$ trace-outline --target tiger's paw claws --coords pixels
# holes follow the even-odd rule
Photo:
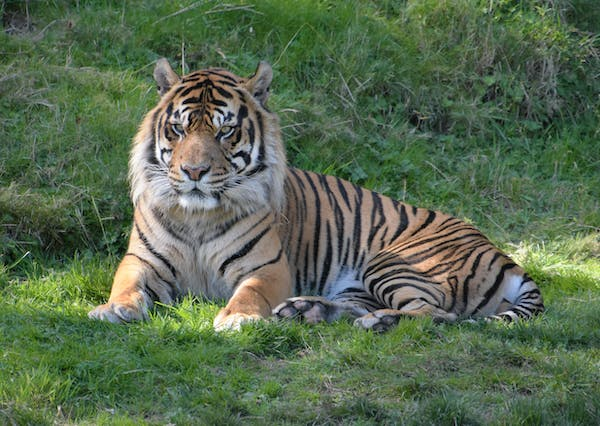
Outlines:
[[[264,319],[259,315],[255,314],[233,313],[219,313],[215,319],[213,323],[214,330],[218,332],[231,331],[239,331],[243,324],[255,322]]]
[[[113,323],[120,323],[138,321],[147,319],[148,317],[146,312],[131,306],[125,304],[112,302],[98,306],[88,313],[88,317],[91,319],[105,321]]]
[[[295,297],[287,300],[276,307],[273,311],[273,315],[278,319],[297,318],[302,320],[310,324],[314,324],[320,322],[325,321],[329,322],[335,319],[337,310],[334,304],[324,299],[317,297]]]
[[[398,322],[401,315],[393,313],[392,314],[379,311],[375,311],[358,318],[354,321],[354,325],[361,328],[371,330],[375,332],[380,333],[385,332],[394,327]]]

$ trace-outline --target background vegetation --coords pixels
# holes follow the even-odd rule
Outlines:
[[[593,0],[256,1],[5,1],[1,3],[3,30],[0,42],[0,423],[17,424],[168,424],[253,424],[597,424],[600,412],[600,11]],[[261,58],[272,62],[275,73],[271,108],[280,113],[291,165],[336,175],[413,204],[443,210],[473,222],[524,266],[541,286],[549,311],[526,325],[481,324],[435,325],[428,320],[408,320],[383,337],[355,330],[345,322],[314,327],[290,323],[264,323],[231,335],[214,334],[210,324],[219,304],[190,300],[175,308],[158,307],[151,322],[120,327],[86,320],[86,311],[107,298],[113,273],[126,242],[132,215],[126,182],[128,145],[141,119],[157,98],[151,75],[155,60],[163,55],[184,72],[207,66],[222,66],[249,76]]]

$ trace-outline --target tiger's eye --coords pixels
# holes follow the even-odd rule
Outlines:
[[[180,123],[173,123],[171,126],[172,130],[179,136],[183,136],[184,134],[184,128],[182,124]]]
[[[234,132],[236,127],[225,125],[219,129],[217,136],[221,138],[225,138],[230,137]]]

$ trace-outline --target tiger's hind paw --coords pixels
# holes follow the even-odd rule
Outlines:
[[[399,311],[390,309],[382,309],[369,313],[358,318],[354,321],[354,325],[361,328],[371,330],[378,333],[387,331],[397,325],[399,320],[402,315]]]
[[[273,314],[277,319],[298,318],[310,324],[314,324],[323,321],[330,322],[339,318],[344,311],[339,305],[324,298],[320,297],[315,297],[306,296],[302,297],[296,297],[288,299],[273,310]]]
[[[111,302],[98,306],[88,313],[88,317],[92,319],[111,322],[112,323],[120,323],[144,320],[148,319],[148,315],[147,310],[121,303]]]

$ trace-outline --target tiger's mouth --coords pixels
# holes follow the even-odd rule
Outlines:
[[[205,183],[199,181],[179,180],[175,179],[171,179],[171,185],[173,189],[178,196],[189,196],[202,198],[210,196],[211,193],[215,192],[215,188],[212,188],[212,186]]]
[[[194,188],[188,191],[178,191],[178,200],[180,206],[187,210],[194,211],[201,211],[212,210],[220,206],[221,200],[219,193],[207,192],[198,188]]]
[[[192,189],[187,193],[190,195],[201,197],[206,197],[206,193],[202,190],[199,188],[196,187]]]
[[[220,198],[220,191],[214,188],[210,188],[206,185],[202,185],[198,183],[192,186],[183,186],[185,187],[178,186],[174,186],[174,190],[178,197],[182,197],[202,199],[209,198]]]

